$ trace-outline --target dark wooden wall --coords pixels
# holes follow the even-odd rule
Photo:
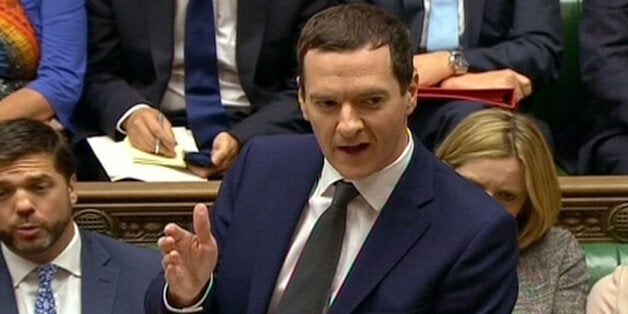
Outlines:
[[[78,184],[79,200],[75,208],[75,220],[81,227],[101,232],[130,243],[141,245],[150,245],[155,243],[163,227],[169,222],[173,222],[190,227],[192,207],[199,201],[211,206],[216,197],[220,185],[219,181],[196,183],[180,182],[174,183],[110,182],[82,182]],[[563,205],[559,220],[559,224],[571,230],[581,242],[628,242],[628,176],[585,176],[560,177]]]

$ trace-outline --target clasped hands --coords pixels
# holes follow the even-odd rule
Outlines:
[[[163,252],[162,265],[168,285],[168,292],[167,296],[169,304],[176,307],[186,307],[197,302],[204,293],[204,288],[207,284],[217,264],[218,250],[217,243],[211,232],[208,210],[204,204],[197,204],[193,211],[193,218],[194,234],[172,223],[165,226],[164,231],[164,236],[158,240],[158,247]]]
[[[145,152],[154,153],[168,157],[174,157],[176,142],[170,121],[166,118],[160,119],[160,112],[153,108],[142,108],[133,112],[124,122],[123,127],[126,131],[131,144],[135,147]],[[231,165],[234,161],[240,149],[240,144],[237,139],[227,132],[222,132],[217,135],[212,144],[211,155],[213,166],[209,167],[204,167],[188,164],[188,169],[197,175],[202,177],[207,178],[217,175],[222,175]],[[157,147],[155,142],[160,142]]]

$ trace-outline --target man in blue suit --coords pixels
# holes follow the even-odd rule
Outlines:
[[[32,120],[21,119],[0,122],[0,311],[4,314],[59,313],[139,313],[143,311],[143,296],[151,280],[160,270],[158,253],[151,250],[138,248],[101,235],[78,229],[72,221],[72,205],[77,202],[75,167],[74,160],[65,138],[43,123]]]
[[[171,223],[158,243],[163,253],[164,276],[156,278],[147,294],[146,313],[178,312],[271,313],[361,313],[365,312],[426,313],[509,313],[517,297],[517,228],[513,219],[484,193],[457,175],[425,149],[407,130],[407,118],[415,108],[418,77],[413,69],[409,32],[400,21],[373,6],[358,4],[329,8],[310,19],[302,31],[298,48],[300,81],[299,100],[304,117],[311,122],[315,135],[287,135],[256,138],[245,146],[234,166],[226,176],[212,212],[211,227],[207,209],[203,204],[194,208],[194,235]],[[338,257],[330,250],[309,254],[331,237],[318,237],[327,227],[328,211],[340,212],[337,197],[347,186],[355,186],[357,197],[349,201],[340,228],[345,228]],[[318,271],[333,262],[331,275]],[[323,285],[323,294],[313,291]],[[322,277],[331,278],[324,286]],[[303,286],[300,278],[308,277]]]

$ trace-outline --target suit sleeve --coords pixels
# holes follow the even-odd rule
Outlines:
[[[516,268],[518,257],[517,238],[515,222],[504,214],[493,216],[469,243],[459,259],[454,263],[441,286],[447,287],[447,291],[437,291],[438,299],[433,308],[435,313],[460,313],[461,311],[469,313],[510,313],[517,299],[518,283]],[[464,305],[464,311],[459,307]]]
[[[583,82],[594,101],[604,107],[604,111],[608,113],[605,117],[613,120],[628,129],[628,28],[628,0],[586,0],[583,4],[583,13],[579,35],[580,51],[580,69]]]
[[[90,123],[98,123],[98,129],[103,131],[112,138],[116,136],[116,123],[124,113],[134,105],[140,103],[150,103],[141,95],[123,78],[124,66],[123,48],[121,42],[122,30],[118,28],[115,14],[123,14],[114,10],[114,3],[110,0],[87,0],[89,28],[88,73],[86,79],[85,101],[83,104],[90,114]],[[134,11],[129,8],[129,12]]]
[[[560,54],[562,50],[562,31],[559,0],[513,0],[512,23],[505,39],[490,46],[466,49],[467,58],[470,64],[470,70],[478,72],[509,68],[523,74],[532,80],[534,86],[540,86],[558,78],[559,70]]]

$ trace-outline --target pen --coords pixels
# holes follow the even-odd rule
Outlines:
[[[155,140],[154,150],[154,154],[159,154],[159,152],[161,144],[161,140],[157,137]],[[162,112],[160,112],[158,116],[158,122],[161,128],[163,122],[164,116]]]

